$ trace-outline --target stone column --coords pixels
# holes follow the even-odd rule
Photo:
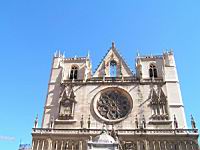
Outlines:
[[[177,144],[178,150],[182,149],[181,148],[181,142],[177,141]]]
[[[165,140],[164,143],[165,150],[167,150],[167,145]]]
[[[55,145],[56,143],[55,150],[59,149],[58,148],[58,141],[56,141]]]
[[[165,104],[162,106],[163,110],[163,114],[165,115],[166,114],[165,107],[166,104]]]
[[[194,150],[194,148],[192,142],[191,143],[191,149]]]
[[[137,141],[137,149],[140,150],[140,141]]]
[[[162,142],[158,141],[158,145],[160,150],[161,150],[161,143]]]
[[[48,150],[52,150],[52,140],[50,139],[46,140],[48,141]]]
[[[71,149],[74,150],[74,142],[72,142]]]
[[[153,149],[156,150],[155,143],[155,141],[151,141],[153,142]]]
[[[61,143],[61,150],[63,150],[63,140]]]
[[[39,150],[39,146],[40,140],[38,140],[37,145],[37,150]]]
[[[43,139],[42,146],[42,150],[44,150],[44,141]]]
[[[50,149],[51,150],[53,149],[53,142],[52,140],[50,146],[51,144]]]
[[[187,150],[188,150],[188,146],[186,141],[184,142],[185,144],[185,146]]]
[[[32,150],[34,150],[34,143],[35,143],[33,139],[32,144]]]
[[[82,141],[79,141],[79,150],[82,150]]]
[[[145,143],[146,150],[149,150],[150,149],[149,142],[150,141],[146,140]]]

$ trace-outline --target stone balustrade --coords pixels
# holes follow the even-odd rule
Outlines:
[[[175,135],[173,134],[179,135],[177,134],[181,135],[185,134],[185,135],[189,134],[189,135],[193,134],[194,135],[198,135],[198,130],[196,129],[120,129],[115,131],[119,134],[117,135],[138,135],[142,134],[151,135]],[[99,134],[101,131],[101,129],[59,129],[41,128],[33,128],[32,134],[72,134],[76,135],[79,134],[94,135]]]

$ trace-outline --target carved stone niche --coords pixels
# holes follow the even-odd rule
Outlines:
[[[61,95],[61,98],[59,110],[59,115],[58,119],[61,120],[73,120],[74,118],[74,113],[75,105],[77,102],[76,103],[74,92],[72,86],[68,86],[70,87],[66,87]]]
[[[151,102],[150,100],[151,111],[152,109],[152,114],[151,119],[154,120],[169,120],[168,110],[167,99],[167,98],[164,93],[162,89],[160,89],[158,95],[157,94],[155,90],[153,88],[151,91],[150,98]]]

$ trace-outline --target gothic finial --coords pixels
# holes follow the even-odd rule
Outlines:
[[[87,57],[89,60],[90,56],[90,52],[88,51]]]
[[[60,49],[58,52],[58,57],[62,56],[61,55]]]
[[[175,114],[174,115],[174,128],[177,129],[178,128],[178,124]]]
[[[54,57],[57,57],[57,49],[55,53],[54,52]]]
[[[192,115],[191,116],[191,124],[193,129],[196,129],[196,123]]]
[[[112,49],[115,49],[115,44],[116,43],[112,42]]]
[[[52,115],[50,122],[50,128],[52,129],[54,126],[54,117]]]
[[[87,124],[88,122],[88,129],[90,129],[91,121],[90,120],[90,116],[89,114],[88,120]]]
[[[38,115],[37,113],[36,118],[34,122],[34,128],[37,128],[38,126]]]
[[[146,127],[146,123],[145,116],[143,114],[142,123],[144,130]]]
[[[137,129],[139,128],[138,119],[136,114],[135,119],[135,125]]]
[[[137,57],[141,56],[140,55],[138,48],[137,51]]]
[[[82,129],[83,127],[84,122],[83,119],[83,115],[82,115],[80,123],[81,127]]]

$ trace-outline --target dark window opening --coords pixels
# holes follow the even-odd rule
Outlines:
[[[78,67],[74,66],[72,66],[70,74],[70,79],[77,79],[78,77]]]
[[[150,78],[157,78],[158,76],[156,66],[153,64],[151,64],[149,70],[149,74]]]

